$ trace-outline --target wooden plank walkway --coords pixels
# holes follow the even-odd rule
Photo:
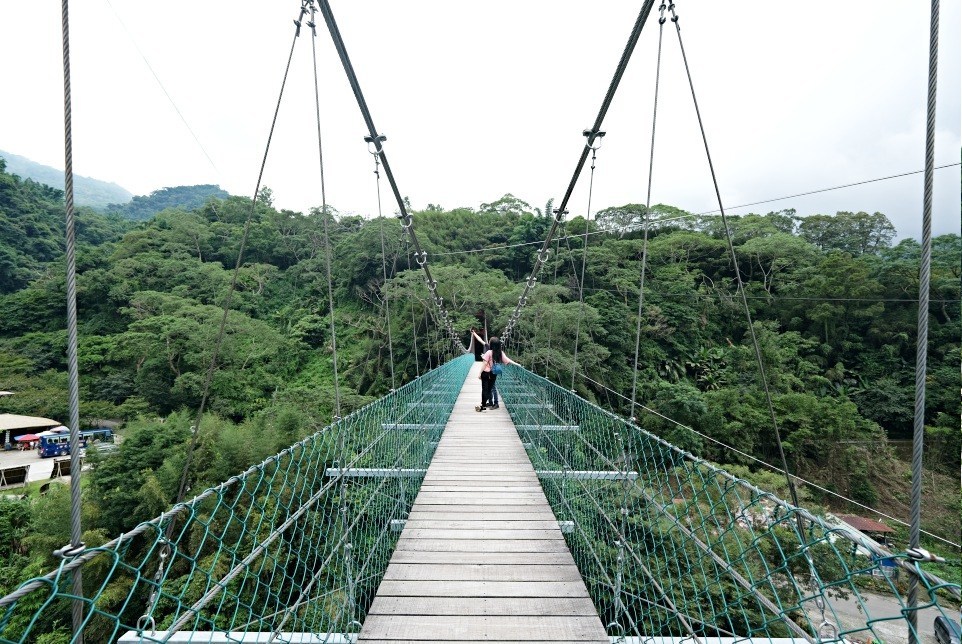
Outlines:
[[[608,644],[606,633],[502,400],[502,408],[478,413],[473,407],[480,402],[480,366],[477,362],[467,377],[392,558],[364,624],[358,641],[374,644],[398,643],[469,642],[592,642]]]

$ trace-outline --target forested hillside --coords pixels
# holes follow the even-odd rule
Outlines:
[[[77,205],[101,209],[112,203],[124,203],[131,199],[131,193],[117,184],[78,175],[74,175],[74,182],[75,201]],[[8,171],[25,179],[30,179],[38,183],[59,188],[64,186],[64,171],[50,166],[39,164],[25,157],[13,154],[0,150],[0,159],[6,161]]]
[[[398,220],[275,210],[266,190],[252,217],[204,424],[203,458],[193,460],[197,485],[215,484],[331,421],[333,413],[333,345],[329,323],[325,227],[329,228],[340,392],[347,412],[391,389],[391,350],[398,385],[445,359],[451,349],[432,319],[433,306]],[[786,211],[732,218],[732,232],[790,466],[798,473],[863,503],[906,517],[907,466],[895,459],[886,439],[909,437],[912,428],[919,243],[909,238],[893,245],[894,229],[882,213],[842,213],[801,218]],[[89,546],[157,514],[174,499],[187,439],[200,398],[251,202],[246,198],[211,199],[195,209],[168,209],[137,225],[81,212],[79,274],[81,416],[87,419],[119,418],[129,421],[121,459],[108,459],[92,472],[86,494]],[[651,210],[638,363],[637,401],[700,432],[695,433],[644,411],[638,424],[699,456],[724,464],[755,467],[745,457],[702,436],[777,463],[774,438],[720,220],[658,205]],[[581,216],[566,222],[507,352],[529,368],[562,384],[571,383],[576,331],[579,335],[577,393],[625,415],[633,385],[644,206],[626,205],[601,211],[589,225]],[[0,167],[0,389],[18,392],[1,402],[3,411],[67,419],[61,193],[7,174]],[[414,222],[447,308],[467,343],[469,328],[483,322],[493,335],[504,327],[550,223],[550,204],[542,210],[510,195],[475,209],[414,211]],[[950,537],[959,535],[958,484],[960,441],[960,237],[947,234],[934,240],[926,439],[932,484],[923,515],[926,528]],[[32,504],[0,502],[0,513],[23,532],[5,544],[4,588],[27,569],[49,568],[46,552],[66,542],[66,522],[50,521],[56,494]],[[582,313],[578,283],[584,251],[587,255]],[[809,498],[818,504],[838,503],[810,489]]]
[[[63,192],[29,179],[24,180],[6,171],[5,161],[0,157],[0,295],[18,291],[44,275],[64,252],[65,222],[63,199]],[[117,239],[128,226],[119,218],[101,215],[88,208],[78,208],[76,229],[78,253],[82,261],[86,261],[88,253],[99,253],[101,245]]]
[[[205,184],[201,185],[170,187],[159,189],[146,196],[135,196],[130,201],[123,203],[112,203],[107,206],[106,212],[122,216],[127,219],[140,220],[145,220],[168,208],[179,208],[190,210],[201,207],[209,198],[214,197],[222,199],[229,197],[228,193],[216,185]]]

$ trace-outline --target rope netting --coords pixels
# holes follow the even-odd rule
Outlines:
[[[763,638],[793,638],[798,641],[908,641],[910,609],[905,594],[909,578],[917,577],[925,591],[917,609],[927,611],[918,629],[931,629],[933,615],[958,613],[959,587],[922,571],[915,557],[891,553],[855,529],[796,507],[672,445],[529,371],[513,367],[500,376],[497,384],[604,623],[611,637],[640,643],[652,637]]]
[[[72,599],[83,602],[82,638],[87,642],[111,642],[133,630],[134,641],[161,641],[178,631],[229,633],[228,641],[241,641],[247,633],[274,633],[269,641],[290,642],[291,633],[314,633],[322,641],[336,641],[358,631],[377,588],[450,412],[473,362],[471,356],[462,356],[420,377],[379,400],[360,409],[259,464],[103,546],[81,550],[48,575],[29,580],[1,600],[0,642],[35,642],[70,622]],[[74,572],[83,568],[84,597],[79,597],[70,590]]]

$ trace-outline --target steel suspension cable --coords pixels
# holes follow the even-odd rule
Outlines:
[[[65,177],[65,222],[67,313],[68,338],[67,344],[69,427],[71,476],[70,491],[71,502],[70,517],[70,544],[54,553],[64,558],[73,557],[83,550],[81,518],[81,476],[79,422],[79,383],[75,227],[74,196],[72,157],[72,105],[70,67],[68,0],[62,0],[62,45],[64,92]],[[77,598],[71,604],[73,642],[83,643],[83,597],[82,568],[78,567],[72,574],[72,591]]]
[[[675,10],[675,4],[671,2],[668,8],[672,15],[671,19],[675,26],[683,62],[703,143],[722,222],[725,230],[727,244],[736,278],[737,290],[740,295],[759,370],[759,374],[772,424],[781,461],[793,504],[799,508],[798,495],[787,463],[764,363],[750,310],[733,243],[731,230],[724,208],[708,144],[707,137],[697,101],[692,78],[682,38],[677,14]],[[796,515],[800,537],[804,538],[805,531],[801,516]]]
[[[588,235],[591,217],[591,205],[596,164],[596,153],[605,132],[597,132],[596,137],[597,146],[591,145],[592,153],[590,172],[589,189],[585,227],[585,232],[583,238],[582,261],[580,270],[579,289],[579,314],[577,320],[572,366],[571,383],[571,390],[574,391],[575,381],[575,376],[578,366],[578,353],[581,325],[584,314],[584,285],[588,247]],[[590,133],[586,131],[585,135],[589,137]]]
[[[675,10],[675,4],[669,0],[669,10],[676,28],[676,32],[688,82],[711,175],[714,189],[736,277],[737,289],[740,294],[759,369],[759,374],[763,387],[784,474],[794,507],[800,506],[796,489],[787,463],[764,363],[740,272],[731,232],[724,209],[702,119],[698,105],[691,74],[680,30],[679,18]],[[808,550],[804,520],[800,513],[795,513],[795,520],[804,555],[809,567],[814,602],[824,618],[816,630],[821,640],[822,628],[826,627],[837,634],[839,628],[824,617],[825,602],[824,592],[818,590],[819,586],[818,576],[811,554]]]
[[[939,15],[940,5],[939,0],[932,0],[931,5],[925,156],[925,167],[923,197],[923,235],[920,271],[915,382],[914,420],[912,466],[912,480],[910,502],[910,521],[909,550],[918,550],[920,543],[921,502],[922,488],[922,462],[924,443],[924,425],[928,332],[928,319],[931,255],[932,200],[935,126],[937,87],[937,70]],[[918,617],[917,612],[919,584],[917,577],[911,577],[909,586],[908,599],[909,644],[918,644]]]
[[[313,75],[315,99],[315,105],[321,196],[322,203],[321,210],[321,216],[323,225],[325,254],[325,269],[328,291],[329,321],[331,338],[335,402],[334,415],[336,420],[342,416],[339,386],[338,361],[332,274],[332,254],[330,241],[328,208],[326,198],[326,190],[321,125],[318,73],[316,45],[316,33],[315,8],[312,2],[310,6],[311,18],[310,25],[312,33],[311,43],[312,47]]]
[[[553,316],[546,315],[545,317],[551,319],[548,323],[548,331],[547,346],[548,350],[545,357],[545,378],[549,377],[548,371],[550,359],[550,353],[551,343],[555,328],[555,324]],[[554,258],[554,273],[552,279],[552,284],[557,285],[558,281],[559,256],[560,246],[560,239],[556,237],[555,241]],[[565,240],[567,244],[567,238]]]
[[[351,62],[342,36],[337,25],[328,0],[318,0],[319,8],[325,19],[334,45],[346,74],[372,142],[375,142],[376,151],[399,208],[398,218],[402,221],[402,226],[409,236],[415,251],[415,259],[424,272],[425,282],[432,293],[439,314],[438,323],[443,324],[453,346],[466,354],[466,349],[460,342],[455,333],[447,312],[444,308],[443,299],[437,292],[437,282],[433,277],[429,268],[427,252],[421,248],[415,231],[413,219],[406,206],[398,187],[383,147],[383,142],[387,139],[378,132],[363,94],[355,71]]]
[[[574,172],[559,206],[555,211],[555,216],[539,252],[533,269],[526,281],[523,291],[502,335],[502,340],[506,341],[510,336],[519,318],[523,304],[536,283],[542,267],[547,260],[552,239],[566,211],[567,204],[586,162],[590,148],[601,129],[604,120],[644,26],[654,4],[654,0],[644,0],[643,4],[634,24],[603,101],[578,160]]]
[[[382,265],[382,272],[383,280],[381,290],[381,294],[384,304],[385,309],[389,350],[391,385],[392,392],[396,387],[393,345],[391,322],[390,307],[386,292],[388,276],[386,261],[386,248],[384,236],[384,220],[382,210],[380,179],[379,160],[376,152],[371,152],[374,159],[374,173],[376,177],[376,188],[377,198]]]
[[[431,323],[429,315],[429,310],[427,306],[424,307],[425,330],[426,336],[427,360],[426,371],[430,371],[435,366],[432,361],[432,355],[433,343],[430,336],[431,330]]]
[[[232,296],[236,289],[240,270],[243,264],[245,250],[251,222],[254,216],[272,139],[277,122],[280,108],[289,73],[295,45],[300,32],[301,20],[308,11],[302,3],[298,19],[295,22],[295,32],[290,48],[275,109],[249,210],[243,228],[236,261],[228,291],[223,301],[223,311],[212,354],[203,385],[201,399],[196,416],[194,427],[188,448],[176,500],[177,505],[182,502],[189,487],[189,472],[201,430],[201,424],[209,396],[214,373],[217,367],[217,361],[225,334]],[[168,529],[173,530],[173,522]]]
[[[343,563],[348,589],[344,598],[344,611],[348,616],[349,624],[353,623],[355,606],[353,592],[354,582],[352,564],[353,545],[351,541],[352,525],[348,519],[348,507],[347,482],[344,477],[340,477],[338,494],[340,526],[341,535],[338,544],[343,550]],[[322,180],[322,215],[324,230],[325,256],[325,268],[328,290],[328,301],[332,342],[333,369],[335,392],[335,413],[332,426],[340,423],[342,416],[337,367],[337,350],[335,330],[335,313],[333,295],[332,258],[325,188]],[[323,178],[323,162],[320,129],[320,109],[316,53],[316,11],[313,0],[306,0],[311,10],[312,50],[314,57],[314,75],[318,136],[318,146],[321,163],[321,175]],[[347,447],[345,431],[338,431],[338,461],[343,467],[347,459]],[[332,555],[339,549],[335,546],[332,550]]]
[[[415,301],[413,283],[409,283],[409,295],[412,323],[413,347],[416,371],[416,377],[420,377],[420,362],[418,352],[418,345],[417,341],[418,337],[417,323],[415,311]],[[412,271],[410,245],[410,240],[405,235],[405,254],[407,259],[408,271]]]
[[[637,422],[635,414],[638,374],[644,293],[648,249],[649,243],[649,229],[654,156],[660,74],[664,24],[666,20],[664,13],[667,5],[663,1],[659,8],[659,31],[657,51],[655,84],[654,91],[648,179],[648,183],[643,224],[644,235],[643,240],[642,259],[640,269],[638,307],[637,314],[635,351],[634,355],[630,415],[631,422]]]

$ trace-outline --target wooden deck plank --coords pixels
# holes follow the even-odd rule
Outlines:
[[[368,614],[421,615],[529,615],[542,616],[555,615],[588,616],[596,615],[596,609],[589,598],[478,598],[466,603],[459,598],[440,598],[396,597],[378,596],[374,601]]]
[[[555,516],[547,509],[537,510],[529,509],[525,511],[521,511],[516,508],[508,509],[498,509],[492,506],[449,506],[441,507],[435,506],[430,509],[418,508],[412,510],[408,516],[408,520],[443,521],[453,520],[474,521],[515,521],[529,519],[535,521],[555,520]]]
[[[479,530],[473,529],[425,529],[406,526],[407,538],[412,539],[426,539],[431,540],[435,539],[474,540],[536,540],[563,539],[563,535],[557,526],[552,529],[493,529],[487,528]]]
[[[426,493],[449,492],[457,492],[459,496],[467,494],[508,494],[512,495],[519,494],[544,494],[539,484],[521,483],[513,485],[500,484],[496,485],[488,484],[463,484],[437,483],[422,484],[421,491]]]
[[[370,624],[365,624],[365,631],[372,639],[403,638],[416,639],[425,635],[448,641],[496,641],[516,637],[520,631],[540,642],[565,641],[589,641],[597,632],[594,628],[593,618],[580,616],[454,616],[421,616],[416,624],[404,616],[390,615],[379,615],[369,618]]]
[[[423,639],[414,640],[402,639],[391,639],[387,640],[366,638],[358,641],[367,644],[450,644],[451,640]],[[490,644],[491,641],[496,641],[500,644],[528,644],[533,640],[458,640],[456,644]],[[550,644],[584,644],[585,640],[555,640]],[[603,644],[609,644],[608,641],[603,641]],[[590,640],[591,643],[597,640]]]
[[[580,573],[570,566],[543,566],[523,564],[408,564],[391,562],[383,579],[401,581],[581,581]]]
[[[480,552],[446,551],[404,550],[395,552],[390,563],[421,563],[430,564],[439,563],[509,565],[516,564],[539,565],[574,565],[574,560],[569,552]]]
[[[558,528],[558,523],[553,517],[549,519],[531,519],[519,514],[510,519],[496,519],[488,517],[483,519],[475,520],[461,518],[457,519],[424,519],[422,514],[415,518],[409,516],[406,527],[416,530],[424,529],[472,530],[476,531],[493,530],[508,530],[523,526],[523,529],[540,529],[549,530]]]
[[[449,597],[459,597],[467,600],[477,597],[535,597],[546,598],[563,597],[567,598],[588,597],[587,590],[583,582],[523,581],[461,581],[455,580],[413,581],[383,580],[378,589],[377,596]]]
[[[357,641],[371,644],[500,642],[605,643],[609,641],[530,461],[506,410],[472,411],[480,396],[477,364],[468,376],[444,431]]]
[[[499,507],[493,504],[482,504],[455,503],[442,505],[432,505],[420,504],[412,508],[410,516],[418,514],[439,514],[443,513],[462,514],[484,513],[489,515],[499,513],[516,515],[521,514],[527,514],[535,510],[529,509],[520,509],[514,506]],[[537,506],[537,513],[554,517],[553,512],[548,508],[541,506]]]
[[[403,533],[396,547],[397,551],[409,550],[420,551],[449,552],[568,552],[568,547],[563,539],[541,540],[528,539],[524,540],[494,540],[472,539],[406,539]]]

